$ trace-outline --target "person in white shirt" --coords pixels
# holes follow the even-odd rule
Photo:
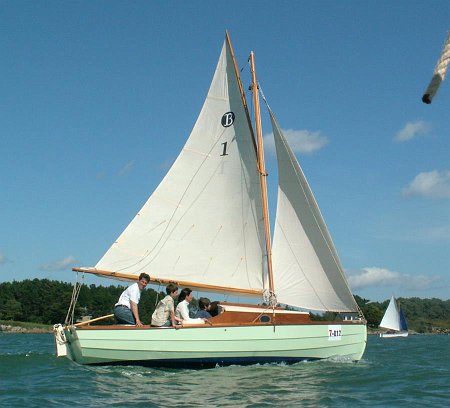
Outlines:
[[[150,281],[149,275],[145,273],[141,273],[138,282],[133,284],[123,291],[119,299],[114,308],[114,314],[119,324],[127,324],[139,326],[143,325],[139,316],[138,304],[140,300],[141,293]]]
[[[207,319],[199,318],[190,318],[188,305],[192,300],[193,297],[192,290],[188,288],[184,288],[181,292],[178,298],[179,303],[178,304],[175,313],[175,317],[182,321],[182,325],[187,324],[185,325],[194,324],[204,324]]]

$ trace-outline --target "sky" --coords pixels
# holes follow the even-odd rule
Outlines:
[[[354,293],[373,301],[382,301],[392,296],[450,299],[450,83],[444,81],[431,106],[421,102],[450,27],[450,4],[447,0],[347,1],[164,1],[1,1],[0,11],[0,282],[39,278],[75,282],[74,266],[93,266],[132,219],[161,180],[183,146],[193,126],[206,96],[225,36],[225,29],[229,31],[239,67],[246,68],[249,52],[254,50],[259,82],[279,122],[293,146],[323,214]],[[264,119],[271,214],[275,213],[276,178],[269,176],[274,159],[268,120]],[[105,285],[116,284],[110,280],[87,276],[85,282]]]

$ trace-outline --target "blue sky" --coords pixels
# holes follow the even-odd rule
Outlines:
[[[421,96],[429,81],[450,26],[450,1],[233,1],[222,2],[202,1],[70,1],[0,1],[0,184],[1,190],[0,282],[40,277],[74,282],[73,266],[93,266],[150,195],[180,151],[200,111],[222,46],[225,29],[229,30],[239,66],[244,67],[250,50],[255,52],[259,80],[271,106],[294,145],[332,236],[354,292],[371,300],[383,300],[392,296],[448,299],[450,291],[450,83],[444,81],[431,106],[421,103]],[[111,285],[111,280],[86,277],[91,283]],[[271,211],[274,215],[275,190],[271,193]],[[268,167],[274,163],[270,150],[267,154]],[[268,121],[264,121],[265,134],[269,132]],[[269,175],[269,189],[276,182]]]

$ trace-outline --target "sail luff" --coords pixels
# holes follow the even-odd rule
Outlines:
[[[228,31],[226,31],[226,40],[230,51],[231,57],[233,63],[234,69],[238,84],[243,104],[247,119],[255,150],[255,154],[257,154],[257,147],[253,128],[248,107],[247,100],[243,88],[243,86],[235,56],[230,37]]]
[[[252,78],[252,89],[254,101],[255,123],[257,138],[257,143],[258,149],[257,153],[261,187],[265,233],[267,256],[267,262],[268,276],[269,290],[272,294],[275,292],[273,276],[271,240],[268,206],[267,189],[267,174],[265,169],[264,150],[262,134],[261,116],[260,109],[258,85],[256,75],[256,71],[254,53],[250,52],[250,62]]]

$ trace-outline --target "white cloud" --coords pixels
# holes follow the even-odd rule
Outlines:
[[[432,128],[430,124],[424,121],[419,120],[415,122],[408,122],[404,127],[404,128],[399,131],[394,138],[394,141],[399,143],[403,142],[408,141],[418,136],[422,136],[426,135],[430,132]]]
[[[74,264],[76,260],[73,256],[70,256],[63,259],[63,260],[51,262],[40,266],[39,269],[45,271],[62,271],[72,267]]]
[[[127,174],[131,171],[135,164],[135,162],[133,161],[131,161],[127,163],[119,170],[119,176],[123,176]]]
[[[282,131],[288,141],[290,146],[295,153],[310,154],[322,148],[329,143],[328,138],[322,135],[319,131],[315,132],[311,132],[307,130],[298,130],[288,129]],[[272,132],[264,136],[264,145],[268,151],[275,152],[275,144]]]
[[[370,268],[363,268],[363,272],[358,275],[353,275],[349,276],[349,281],[350,285],[353,289],[365,287],[376,286],[386,286],[395,283],[400,283],[401,273],[390,271],[388,269],[372,267]]]
[[[402,194],[405,196],[421,196],[429,198],[450,198],[450,170],[441,171],[433,170],[435,171],[419,173],[409,185],[402,190]]]
[[[433,282],[440,278],[436,276],[412,275],[391,271],[385,268],[371,267],[363,268],[363,271],[358,275],[349,275],[349,283],[352,289],[371,287],[400,286],[404,288],[412,290],[425,289]]]

